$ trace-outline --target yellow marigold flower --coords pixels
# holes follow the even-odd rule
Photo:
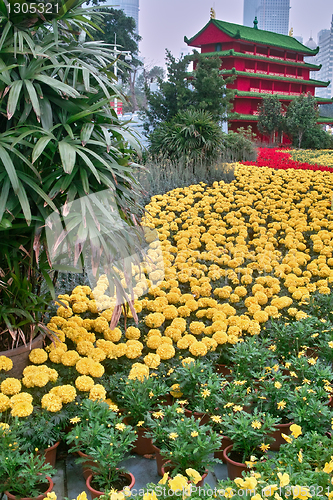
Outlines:
[[[95,401],[96,401],[100,400],[105,401],[106,397],[106,391],[104,387],[100,384],[95,384],[91,389],[89,393],[89,399]]]
[[[122,432],[126,429],[126,425],[123,423],[117,423],[115,426],[116,429],[121,431]]]
[[[213,415],[210,417],[213,422],[216,423],[221,423],[222,421],[222,420],[221,416],[217,415]]]
[[[262,425],[258,420],[256,420],[252,422],[251,425],[254,429],[259,429],[263,426]]]
[[[73,424],[79,423],[81,420],[81,418],[79,417],[74,417],[70,419],[70,423]]]
[[[330,474],[333,470],[333,460],[331,460],[328,464],[326,461],[324,468],[323,467],[323,472],[326,472],[324,473]]]
[[[277,381],[277,382],[274,383],[274,387],[278,389],[279,389],[283,386],[282,385],[281,383]]]
[[[21,418],[29,416],[33,411],[33,405],[30,403],[25,401],[22,401],[15,403],[12,405],[11,414],[14,418],[16,416]]]
[[[7,371],[11,370],[13,367],[13,363],[11,359],[5,356],[0,356],[0,371],[2,370]]]
[[[42,397],[41,402],[42,408],[44,408],[48,411],[52,412],[56,412],[61,410],[63,405],[62,406],[62,401],[60,397],[54,394],[46,394]]]
[[[32,363],[37,364],[42,364],[48,359],[48,355],[46,351],[43,349],[37,348],[39,349],[32,349],[30,353],[29,354],[29,359]]]
[[[21,391],[21,382],[17,379],[10,377],[2,381],[0,388],[2,393],[8,396],[11,396],[17,394]]]

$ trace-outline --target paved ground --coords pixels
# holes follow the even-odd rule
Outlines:
[[[59,459],[56,464],[57,474],[53,479],[55,484],[54,491],[57,495],[58,500],[62,500],[67,497],[71,500],[76,499],[77,495],[84,491],[86,491],[89,500],[90,496],[86,487],[82,472],[81,465],[75,464],[75,458],[72,454],[67,455],[60,450]],[[136,480],[135,487],[138,490],[146,486],[147,483],[152,482],[156,484],[161,478],[157,473],[156,461],[153,459],[144,458],[138,455],[132,455],[134,456],[124,461],[122,465],[130,471],[134,475]],[[225,479],[227,475],[226,465],[222,464],[216,464],[214,471],[207,476],[205,483],[214,488],[219,480]]]

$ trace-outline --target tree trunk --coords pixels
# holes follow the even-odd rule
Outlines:
[[[135,90],[135,81],[137,72],[137,68],[135,68],[130,74],[130,87],[131,99],[133,110],[134,112],[138,110],[139,109],[136,97]]]

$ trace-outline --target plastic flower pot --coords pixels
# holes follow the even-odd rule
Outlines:
[[[145,436],[147,429],[142,427],[138,427],[137,430],[137,436],[136,440],[133,445],[133,452],[141,456],[150,454],[154,454],[155,451],[153,447],[151,439]]]
[[[292,425],[292,422],[287,423],[284,423],[275,425],[276,429],[272,434],[268,435],[276,440],[270,444],[270,446],[269,450],[275,451],[279,450],[281,445],[286,443],[285,439],[282,437],[282,433],[287,435],[291,435],[290,426]]]
[[[208,423],[210,419],[209,415],[207,413],[191,411],[191,410],[185,408],[185,416],[189,418],[193,415],[196,420],[200,420],[200,421],[199,425],[204,425]]]
[[[222,440],[220,448],[214,452],[214,457],[223,461],[223,463],[226,463],[225,459],[223,455],[223,451],[229,446],[232,445],[232,440],[229,438],[225,436],[222,436]]]
[[[47,463],[51,465],[53,467],[55,467],[57,452],[57,447],[59,446],[60,442],[61,441],[59,441],[54,444],[54,445],[49,447],[42,452],[38,452],[38,455],[44,455],[45,460],[44,463],[47,464]]]
[[[250,470],[246,465],[245,463],[237,462],[235,460],[231,459],[229,455],[230,455],[232,451],[233,445],[231,444],[226,448],[224,449],[223,454],[225,461],[227,465],[228,477],[232,480],[233,480],[238,477],[243,477],[242,474],[243,471],[248,471]]]
[[[152,447],[154,451],[156,459],[157,471],[157,473],[161,476],[163,476],[162,470],[162,466],[166,463],[167,459],[162,456],[160,452],[160,449],[153,444],[152,443]]]
[[[93,479],[93,474],[90,474],[86,480],[86,484],[87,488],[89,491],[92,500],[96,498],[98,498],[106,492],[99,491],[95,489],[91,486],[91,483]],[[131,489],[132,489],[135,484],[135,478],[133,474],[129,473],[121,473],[120,476],[125,477],[129,483],[125,486]]]

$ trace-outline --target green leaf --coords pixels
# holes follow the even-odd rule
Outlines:
[[[30,99],[37,118],[37,121],[40,122],[41,111],[40,108],[39,101],[36,90],[30,80],[24,80],[24,83],[26,87],[29,94]]]
[[[28,226],[29,226],[31,222],[31,211],[29,201],[25,190],[20,181],[19,180],[19,185],[17,193],[23,213],[25,217]]]
[[[32,155],[32,163],[34,163],[43,152],[45,148],[51,139],[55,137],[51,136],[48,135],[48,136],[41,137],[37,142],[33,150]]]
[[[8,21],[5,26],[2,32],[2,34],[0,40],[0,50],[1,50],[4,43],[6,39],[7,35],[10,30],[12,26],[12,23],[9,21]]]
[[[7,116],[8,120],[10,120],[14,114],[16,110],[17,104],[22,87],[24,81],[20,80],[16,80],[12,85],[9,94],[7,106]]]
[[[94,128],[94,123],[85,123],[82,127],[80,137],[82,145],[85,146],[87,142],[90,138]]]
[[[19,189],[19,182],[14,164],[13,164],[12,160],[6,150],[0,145],[0,158],[6,170],[11,183],[15,194],[17,194]]]
[[[10,180],[7,178],[3,184],[2,187],[0,201],[0,221],[2,221],[3,216],[6,206],[8,195],[10,187]]]
[[[64,140],[58,143],[58,146],[61,159],[63,168],[66,173],[70,174],[72,171],[74,167],[76,158],[76,150],[74,147]]]
[[[79,92],[74,89],[70,86],[54,78],[49,77],[45,75],[36,75],[35,79],[44,83],[48,85],[52,88],[68,95],[75,98],[80,96]]]

